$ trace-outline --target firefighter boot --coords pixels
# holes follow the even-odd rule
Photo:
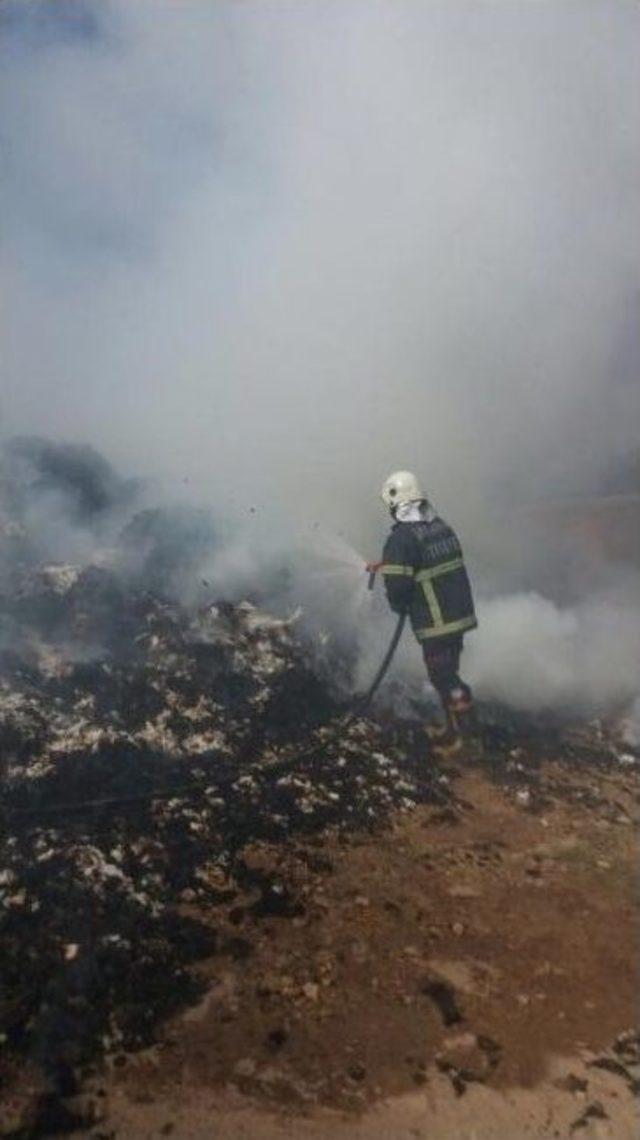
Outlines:
[[[463,747],[463,741],[447,703],[445,707],[446,719],[444,723],[428,725],[426,731],[431,747],[431,752],[436,759],[443,760],[453,758],[461,752]]]
[[[428,739],[432,746],[437,745],[444,737],[447,731],[447,723],[434,722],[427,725],[425,731]]]
[[[469,689],[460,687],[452,690],[448,703],[448,715],[453,725],[456,734],[461,743],[460,751],[464,752],[466,758],[471,759],[476,758],[480,753],[482,748],[478,720],[473,700]]]

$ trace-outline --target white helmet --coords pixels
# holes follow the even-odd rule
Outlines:
[[[417,477],[409,471],[398,471],[393,473],[385,480],[381,492],[381,497],[384,503],[391,509],[403,504],[422,501],[425,497],[420,487]]]

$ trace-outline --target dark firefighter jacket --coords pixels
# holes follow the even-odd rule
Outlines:
[[[420,641],[461,633],[477,626],[472,594],[458,538],[450,526],[437,516],[433,521],[396,522],[385,544],[381,569],[384,576],[387,597],[392,609],[399,613],[407,609],[415,636]]]

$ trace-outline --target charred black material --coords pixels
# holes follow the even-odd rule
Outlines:
[[[0,1028],[12,1053],[26,1056],[45,1069],[53,1090],[62,1093],[92,1055],[147,1044],[160,1020],[200,992],[188,969],[194,959],[214,953],[245,954],[251,947],[238,934],[232,942],[214,920],[211,908],[228,906],[231,923],[277,917],[286,920],[303,912],[304,904],[271,870],[257,870],[244,859],[247,846],[263,841],[278,843],[332,826],[346,829],[378,827],[393,808],[410,808],[417,800],[447,798],[443,789],[420,772],[422,757],[409,730],[356,719],[344,728],[342,703],[311,667],[309,650],[288,624],[261,613],[247,603],[188,610],[99,567],[34,569],[22,579],[19,597],[6,597],[14,622],[11,648],[5,651],[0,682],[0,736],[4,829],[0,850],[0,953],[3,965]],[[206,925],[179,915],[185,900],[210,910]]]

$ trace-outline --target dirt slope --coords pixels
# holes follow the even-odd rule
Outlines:
[[[210,987],[202,1003],[168,1023],[158,1046],[143,1054],[116,1057],[108,1075],[100,1074],[94,1089],[102,1120],[88,1135],[205,1137],[336,1136],[466,1136],[481,1140],[502,1136],[614,1136],[621,1139],[637,1135],[633,1105],[639,1079],[637,1038],[630,1035],[637,1017],[640,935],[636,898],[638,778],[623,769],[598,773],[595,797],[593,773],[548,762],[541,767],[542,810],[477,770],[452,777],[456,808],[421,807],[395,817],[391,828],[349,841],[332,834],[282,848],[258,843],[245,856],[256,869],[274,870],[299,907],[282,916],[257,916],[249,898],[229,905],[225,920],[236,938],[234,954],[201,963],[197,969]]]

